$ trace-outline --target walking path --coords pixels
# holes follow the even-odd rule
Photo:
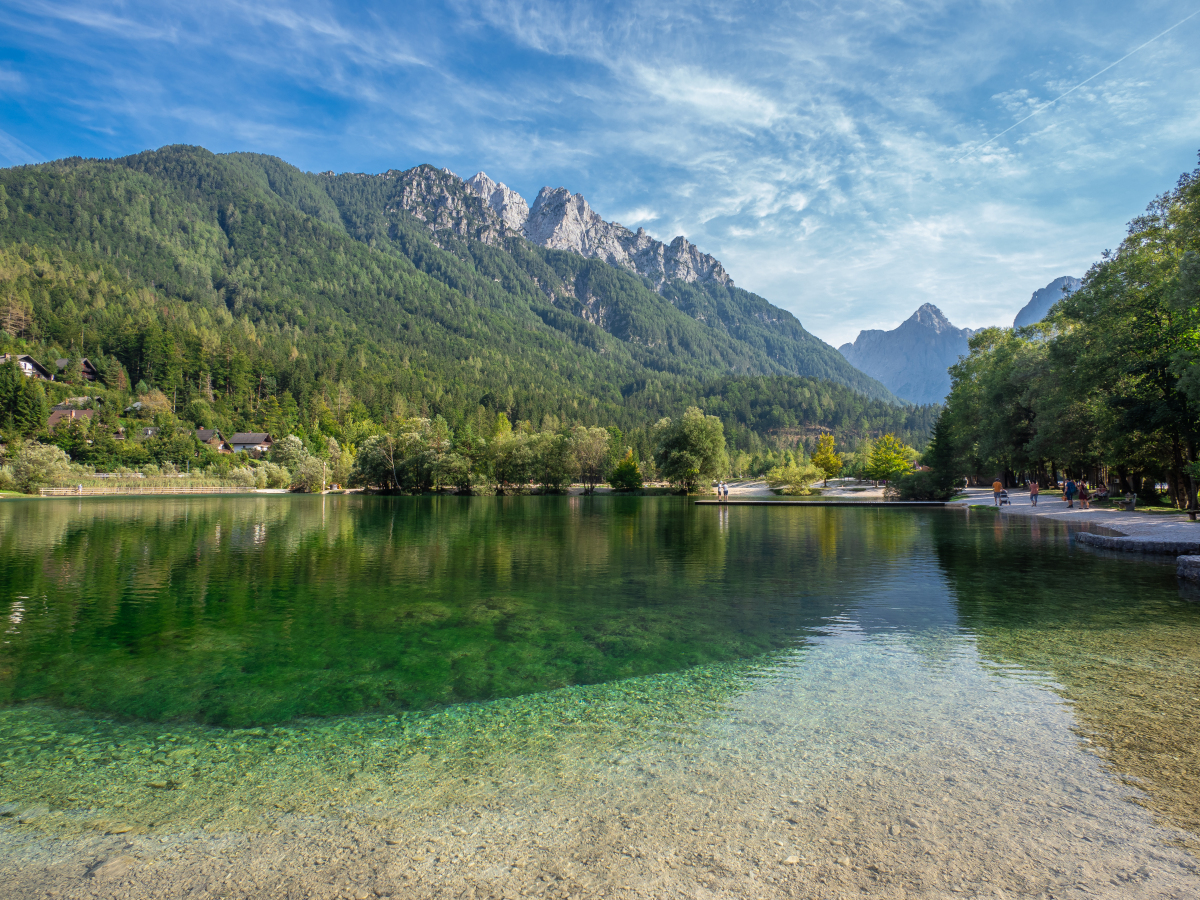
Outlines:
[[[1181,554],[1200,553],[1200,522],[1192,522],[1185,514],[1128,512],[1123,510],[1101,509],[1084,510],[1077,499],[1074,508],[1069,508],[1063,499],[1042,494],[1037,507],[1032,506],[1027,492],[1017,489],[1009,491],[1010,505],[1000,508],[1001,515],[1036,517],[1065,522],[1070,526],[1081,529],[1102,528],[1115,534],[1111,536],[1084,532],[1075,536],[1078,541],[1110,549]],[[968,488],[966,497],[950,505],[993,504],[993,494],[990,489]]]

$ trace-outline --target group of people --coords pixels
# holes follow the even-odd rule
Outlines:
[[[1090,509],[1090,502],[1093,498],[1102,499],[1108,497],[1108,491],[1102,483],[1093,495],[1084,480],[1075,481],[1072,477],[1064,483],[1063,498],[1070,508],[1074,508],[1074,503],[1077,498],[1081,502],[1081,509]],[[1007,493],[1002,482],[998,479],[993,483],[994,501],[997,506],[1007,502]],[[1031,479],[1029,483],[1029,494],[1032,507],[1037,507],[1040,488],[1036,479]]]
[[[729,484],[723,481],[716,484],[716,494],[719,502],[727,502],[729,495]]]
[[[1090,509],[1089,502],[1093,498],[1086,484],[1082,479],[1078,483],[1073,479],[1068,479],[1064,486],[1063,495],[1065,500],[1068,504],[1068,508],[1074,508],[1074,501],[1077,495],[1082,509]]]

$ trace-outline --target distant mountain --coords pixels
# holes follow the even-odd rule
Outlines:
[[[854,342],[845,344],[838,349],[842,355],[859,370],[879,380],[894,394],[902,399],[919,404],[942,403],[949,392],[951,384],[948,368],[968,353],[968,340],[973,333],[971,329],[954,327],[936,306],[925,303],[907,320],[892,331],[862,330]]]
[[[1013,328],[1018,328],[1041,321],[1048,313],[1050,308],[1066,294],[1074,293],[1081,285],[1080,279],[1069,276],[1064,276],[1056,279],[1046,286],[1034,292],[1029,302],[1019,311],[1014,320]]]

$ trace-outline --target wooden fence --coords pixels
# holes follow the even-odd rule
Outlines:
[[[154,486],[129,485],[113,485],[101,487],[82,486],[41,488],[39,492],[41,496],[84,496],[107,495],[167,495],[190,494],[214,494],[255,492],[256,488],[252,487],[232,486]]]

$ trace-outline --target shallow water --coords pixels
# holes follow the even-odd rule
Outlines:
[[[1171,564],[1104,556],[1072,545],[1063,529],[962,511],[694,507],[678,500],[622,498],[399,499],[286,497],[0,504],[0,612],[9,622],[0,654],[0,822],[0,896],[50,885],[62,895],[183,893],[250,897],[264,890],[307,896],[610,895],[648,896],[967,895],[1194,896],[1200,889],[1191,852],[1200,823],[1195,710],[1200,691],[1200,608],[1180,596]],[[111,858],[128,858],[120,875],[86,874]]]

